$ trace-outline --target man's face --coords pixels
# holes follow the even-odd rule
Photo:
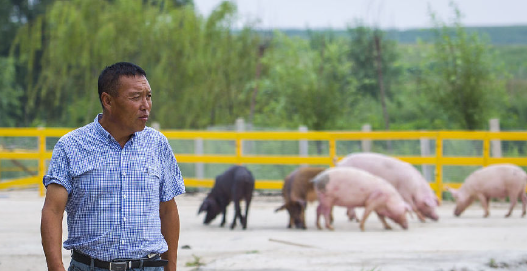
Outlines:
[[[111,115],[115,122],[119,124],[121,130],[131,134],[135,132],[141,131],[144,129],[150,113],[152,105],[151,96],[151,89],[147,79],[143,76],[121,76],[119,80],[120,84],[117,97],[113,97],[114,101],[115,101],[111,108]]]

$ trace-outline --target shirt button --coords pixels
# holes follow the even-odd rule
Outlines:
[[[126,172],[122,172],[122,176],[126,176]]]
[[[126,217],[123,217],[123,221],[126,221],[127,220]]]
[[[123,240],[122,239],[121,244],[125,244],[125,241]]]
[[[125,200],[127,196],[125,195],[123,195],[123,197]]]

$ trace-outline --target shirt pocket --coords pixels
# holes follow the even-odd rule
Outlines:
[[[158,201],[161,181],[161,176],[160,172],[156,167],[150,166],[145,166],[142,170],[142,174],[140,175],[144,176],[144,186],[142,190],[146,194],[143,196],[146,196],[152,200]]]

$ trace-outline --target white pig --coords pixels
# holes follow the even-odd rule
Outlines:
[[[408,203],[421,221],[424,222],[426,217],[436,221],[439,218],[436,211],[439,201],[437,197],[426,180],[418,170],[410,164],[393,157],[377,153],[352,153],[336,163],[336,167],[350,166],[364,170],[374,175],[381,177],[393,185],[401,195],[404,200]],[[353,215],[353,209],[348,211],[351,220]]]
[[[526,213],[527,197],[525,193],[527,182],[527,175],[523,169],[513,164],[495,164],[477,170],[471,173],[464,181],[460,189],[458,190],[451,188],[447,188],[452,194],[456,202],[456,207],[454,213],[458,217],[476,198],[480,201],[484,210],[484,217],[488,217],[489,213],[488,206],[491,198],[503,199],[509,196],[510,206],[509,212],[504,216],[509,218],[519,198],[521,198],[522,204],[522,218]]]
[[[408,223],[406,217],[406,212],[411,210],[409,205],[405,203],[400,194],[386,181],[365,171],[351,167],[334,167],[326,170],[317,175],[313,180],[319,201],[319,205],[317,208],[317,217],[316,222],[317,228],[321,229],[319,221],[320,216],[324,215],[326,228],[333,230],[331,223],[331,211],[333,206],[341,206],[349,208],[360,207],[365,207],[364,213],[360,223],[360,229],[364,232],[364,223],[371,212],[375,211],[386,229],[392,229],[385,220],[385,217],[392,219],[404,229],[408,229]]]

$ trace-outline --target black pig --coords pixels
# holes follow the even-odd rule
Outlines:
[[[251,172],[246,168],[242,166],[233,166],[228,169],[222,174],[217,176],[213,187],[211,191],[204,200],[199,209],[198,214],[204,211],[206,215],[204,220],[204,224],[208,224],[221,212],[223,215],[221,226],[224,226],[226,218],[226,209],[230,202],[233,201],[235,205],[235,215],[231,227],[232,230],[236,225],[236,219],[239,218],[243,228],[246,229],[248,212],[255,184],[254,178]],[[246,203],[245,216],[242,215],[240,205],[240,200],[245,200]]]

